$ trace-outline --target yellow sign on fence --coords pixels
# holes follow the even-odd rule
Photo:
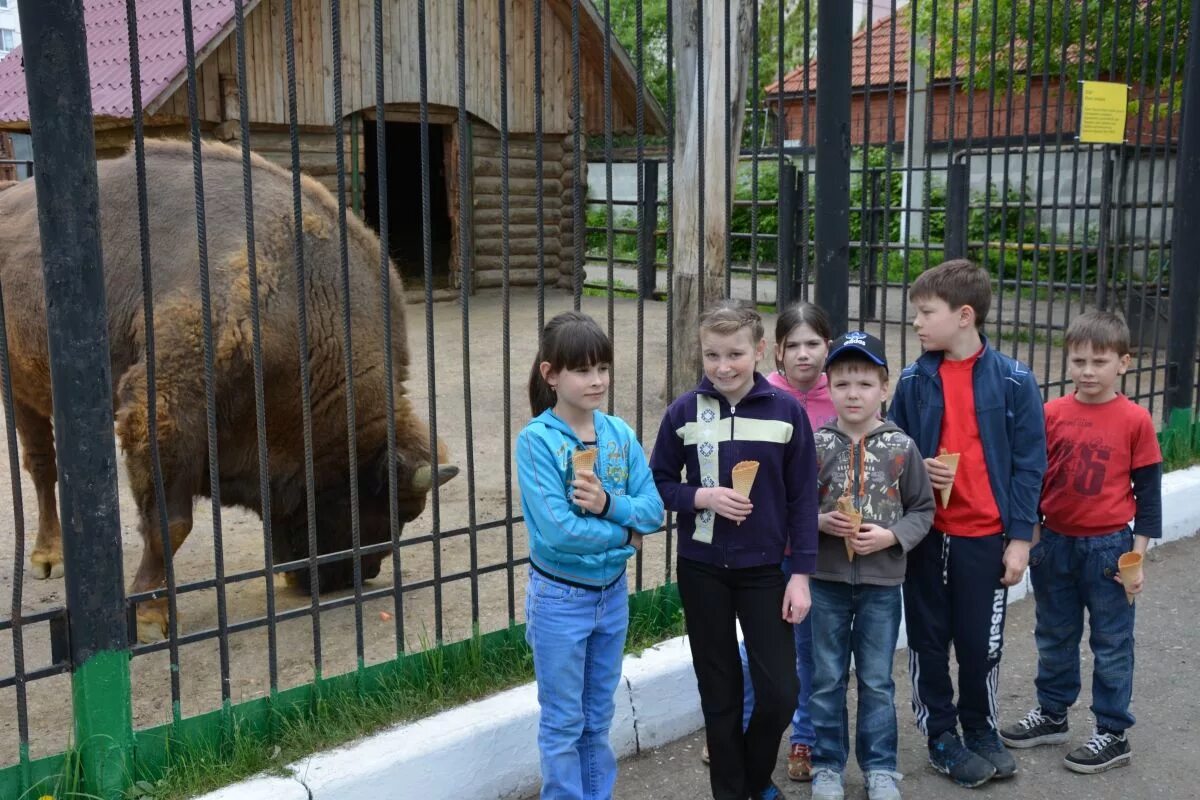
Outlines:
[[[1124,142],[1128,101],[1128,86],[1123,83],[1092,81],[1081,81],[1081,109],[1079,133],[1079,141],[1086,143],[1104,143],[1119,144]]]

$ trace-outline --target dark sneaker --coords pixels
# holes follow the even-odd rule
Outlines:
[[[984,784],[996,774],[996,767],[986,759],[968,750],[962,743],[955,731],[951,730],[943,733],[929,742],[929,762],[936,770],[947,775],[959,785],[969,788],[973,788]]]
[[[1029,748],[1041,745],[1066,743],[1070,737],[1066,714],[1059,718],[1052,717],[1038,707],[1030,711],[1013,726],[1001,729],[999,736],[1005,745],[1012,748]]]
[[[1064,760],[1064,765],[1069,769],[1079,773],[1090,774],[1102,772],[1111,769],[1128,765],[1132,756],[1127,737],[1123,732],[1119,734],[1107,731],[1096,730],[1087,742],[1069,753]]]
[[[964,731],[963,741],[966,748],[987,760],[997,769],[993,779],[1001,779],[1012,777],[1017,771],[1017,765],[1015,760],[1005,748],[1000,738],[994,730],[989,729],[980,731]]]
[[[772,783],[762,790],[751,793],[751,800],[784,800],[784,796],[780,789]]]

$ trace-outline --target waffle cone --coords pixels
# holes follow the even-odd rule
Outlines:
[[[759,461],[748,460],[736,463],[732,470],[732,487],[734,491],[748,498],[759,467]],[[740,522],[736,523],[740,526]]]
[[[956,474],[960,457],[960,453],[949,453],[943,450],[936,458],[939,461],[949,467]],[[943,508],[947,508],[953,488],[953,484],[939,490],[941,501]]]
[[[1123,583],[1128,584],[1136,581],[1141,575],[1143,567],[1143,555],[1135,552],[1127,552],[1119,557],[1118,566]],[[1136,596],[1127,591],[1126,593],[1127,601],[1131,606],[1134,602]]]
[[[755,461],[742,461],[735,465],[732,470],[732,482],[734,491],[748,498],[759,467],[759,462]]]
[[[855,508],[853,498],[848,494],[844,494],[837,500],[837,511],[849,518],[856,531],[861,527],[863,517],[860,511]],[[853,561],[856,554],[853,549],[851,539],[848,537],[843,539],[849,561]]]
[[[597,458],[597,449],[591,449],[577,450],[572,453],[572,461],[574,470],[576,474],[583,472],[592,472]]]

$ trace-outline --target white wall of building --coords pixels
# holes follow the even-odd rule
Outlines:
[[[17,0],[0,0],[0,57],[8,53],[9,49],[17,47],[21,44],[20,27],[17,9]]]

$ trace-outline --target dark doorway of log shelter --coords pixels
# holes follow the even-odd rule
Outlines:
[[[390,255],[408,286],[424,285],[424,264],[422,218],[420,125],[416,123],[387,121],[385,125],[387,184],[387,203]],[[449,213],[445,153],[448,126],[430,124],[429,129],[430,197],[430,218],[434,288],[449,288],[451,284],[450,258],[453,227]],[[379,226],[379,191],[376,122],[364,119],[364,212],[367,223],[378,232]]]

